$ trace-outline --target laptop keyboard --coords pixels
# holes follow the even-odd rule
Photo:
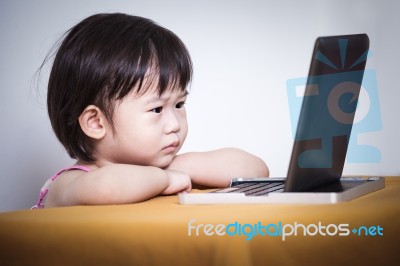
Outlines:
[[[261,183],[249,182],[250,183],[245,183],[239,184],[233,187],[226,188],[214,191],[213,193],[243,193],[247,196],[261,196],[266,195],[272,192],[283,192],[284,188],[284,182],[276,182],[264,183],[266,182]]]

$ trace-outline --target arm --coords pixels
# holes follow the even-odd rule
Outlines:
[[[46,207],[78,205],[92,205],[121,204],[139,202],[149,199],[159,194],[166,195],[191,190],[191,182],[189,177],[181,172],[165,170],[155,167],[151,167],[121,164],[110,164],[89,172],[75,171],[69,171],[62,174],[55,180],[50,189],[48,195],[46,202]]]
[[[188,174],[194,183],[201,185],[212,187],[227,187],[230,183],[231,179],[237,177],[269,177],[269,170],[265,163],[260,158],[238,149],[230,148],[226,148],[208,152],[199,152],[187,153],[176,156],[175,158],[168,168],[169,169],[180,171]]]

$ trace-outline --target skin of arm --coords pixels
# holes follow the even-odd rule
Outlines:
[[[76,171],[68,171],[61,174],[53,183],[46,200],[46,207],[81,205],[89,205],[122,204],[140,202],[151,198],[159,194],[168,195],[191,190],[191,181],[188,175],[178,171],[164,170],[156,167],[121,164],[110,164],[88,172]]]
[[[166,169],[161,169],[157,167],[122,164],[111,164],[86,172],[74,170],[62,173],[53,183],[48,193],[45,206],[49,207],[79,205],[91,205],[124,204],[140,202],[159,195],[167,195],[190,191],[192,187],[192,182],[198,185],[210,187],[228,187],[233,177],[269,177],[269,170],[265,163],[257,157],[241,150],[233,148],[227,148],[207,152],[194,152],[177,155]]]
[[[194,152],[177,155],[167,169],[180,171],[186,173],[191,179],[193,183],[204,186],[211,187],[225,187],[229,186],[231,179],[237,177],[247,178],[250,177],[269,177],[269,170],[266,164],[259,158],[239,149],[233,148],[226,148],[207,152]]]

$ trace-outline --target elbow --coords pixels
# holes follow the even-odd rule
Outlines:
[[[261,174],[262,177],[269,177],[270,174],[269,169],[265,162],[264,161],[260,159],[261,162],[260,163],[259,170]]]
[[[261,158],[255,156],[253,165],[252,167],[254,171],[254,176],[259,177],[269,177],[270,174],[269,169],[267,165]]]
[[[249,172],[253,172],[252,175],[256,177],[269,177],[270,174],[269,169],[266,163],[260,158],[254,155],[250,155],[248,165],[251,165],[251,167],[253,170]]]
[[[236,152],[239,156],[238,155],[239,161],[243,164],[238,165],[242,165],[243,169],[246,169],[247,174],[245,174],[245,176],[249,175],[251,177],[269,177],[270,173],[269,169],[266,163],[260,158],[252,154],[246,152],[242,150],[234,148],[231,148],[230,151],[232,152]]]

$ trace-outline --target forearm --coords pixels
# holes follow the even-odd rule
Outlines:
[[[115,164],[104,166],[98,169],[76,176],[67,177],[56,180],[58,184],[54,183],[50,192],[54,195],[49,195],[50,205],[46,203],[46,207],[53,205],[57,206],[80,205],[93,205],[120,204],[140,202],[151,198],[163,192],[169,185],[169,180],[166,171],[155,167],[147,167],[131,165]]]
[[[143,201],[158,195],[168,187],[168,177],[165,171],[155,167],[149,167],[121,164],[112,164],[100,168],[95,171],[88,173],[88,176],[82,179],[82,186],[86,192],[91,190],[94,192],[91,196],[88,192],[86,201],[95,201],[98,205],[100,201],[110,204],[110,202],[117,204],[131,203]],[[95,184],[96,190],[90,189]]]
[[[269,171],[267,166],[260,158],[238,149],[230,148],[227,148],[218,150],[206,152],[199,152],[187,153],[177,156],[168,168],[174,170],[181,171],[189,175],[194,183],[211,187],[224,187],[228,186],[232,178],[239,177],[265,177],[269,176]]]

